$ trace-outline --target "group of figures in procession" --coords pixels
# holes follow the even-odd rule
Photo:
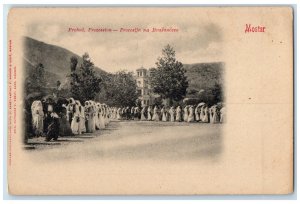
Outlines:
[[[182,109],[181,105],[176,107],[176,108],[172,106],[168,108],[164,106],[160,108],[157,106],[150,106],[141,108],[139,107],[134,107],[112,108],[112,117],[121,120],[129,120],[131,119],[145,121],[181,122],[193,122],[216,123],[221,123],[225,121],[225,107],[218,105],[214,105],[209,107],[204,103],[200,103],[197,105],[187,105]]]
[[[102,104],[91,100],[87,101],[86,100],[83,106],[80,101],[73,98],[67,99],[61,99],[55,102],[52,100],[37,100],[33,102],[31,106],[32,122],[32,131],[34,136],[45,136],[47,141],[53,140],[57,140],[58,136],[62,136],[79,135],[85,133],[92,133],[97,130],[104,129],[108,125],[110,117],[109,116],[109,112],[110,108],[106,104]]]
[[[99,103],[92,100],[87,101],[82,105],[80,101],[73,98],[65,99],[62,98],[56,101],[50,99],[33,101],[31,107],[32,131],[34,136],[46,136],[46,141],[57,140],[59,136],[79,135],[85,133],[92,133],[98,130],[105,129],[111,120],[138,120],[142,121],[185,122],[219,123],[225,122],[225,106],[215,105],[209,107],[204,103],[200,103],[197,105],[188,105],[183,108],[180,106],[168,108],[164,106],[160,108],[156,106],[140,107],[136,106],[130,107],[109,107],[108,105]]]

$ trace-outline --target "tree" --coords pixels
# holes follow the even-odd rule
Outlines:
[[[162,51],[162,57],[159,57],[156,63],[157,68],[152,71],[152,76],[150,82],[153,88],[153,92],[160,95],[162,99],[166,99],[169,103],[175,101],[179,101],[185,97],[187,91],[188,85],[187,77],[185,75],[185,71],[181,62],[177,61],[175,57],[175,51],[170,45],[166,45]]]
[[[137,97],[135,104],[137,107],[141,107],[142,106],[142,102],[140,98],[139,100]]]
[[[34,92],[43,92],[43,88],[45,87],[46,82],[45,75],[45,71],[44,67],[42,63],[38,63],[29,73],[29,76],[26,78],[25,83],[26,94],[30,94]]]
[[[163,104],[162,98],[160,97],[156,97],[158,98],[154,98],[153,105],[159,107],[161,107]]]
[[[214,105],[218,103],[223,101],[224,99],[223,93],[222,84],[216,83],[211,87],[210,87],[205,90],[201,91],[202,92],[198,94],[198,99],[202,102],[204,102],[208,104],[209,106]]]
[[[83,103],[87,100],[94,100],[97,94],[100,90],[101,79],[95,74],[94,65],[91,61],[89,56],[88,53],[85,53],[82,58],[83,58],[83,61],[79,69],[74,70],[71,74],[71,93],[72,97],[78,99],[82,103]]]
[[[61,84],[61,82],[59,80],[56,82],[56,86],[58,90]]]
[[[216,83],[215,84],[213,88],[212,87],[212,92],[214,96],[214,102],[215,104],[219,102],[222,102],[223,100],[223,93],[222,86],[220,84]]]
[[[76,69],[78,62],[78,60],[76,56],[72,56],[70,59],[70,66],[71,72],[74,72]]]
[[[103,91],[99,94],[98,99],[99,100],[104,102],[111,106],[125,107],[126,106],[135,106],[138,98],[138,95],[136,89],[136,83],[132,72],[120,71],[115,74],[110,74],[106,76],[103,85]]]

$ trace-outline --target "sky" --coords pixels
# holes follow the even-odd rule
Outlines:
[[[51,21],[47,22],[38,22],[31,23],[28,27],[26,35],[37,40],[47,43],[63,47],[81,56],[85,52],[89,53],[91,59],[97,67],[109,72],[113,72],[123,70],[133,71],[142,66],[146,68],[155,67],[155,63],[161,54],[162,50],[165,45],[169,44],[176,50],[176,58],[184,64],[188,64],[204,62],[217,62],[222,61],[222,46],[223,42],[222,35],[222,29],[217,25],[208,21],[196,21],[176,20],[169,18],[162,20],[158,20],[154,19],[150,21],[146,18],[141,20],[136,18],[130,19],[119,20],[114,25],[107,23],[109,20],[102,19],[101,21],[94,20],[90,22],[88,20],[72,22],[71,20],[64,22]],[[121,28],[149,28],[150,30],[154,27],[159,28],[163,27],[168,28],[176,28],[179,32],[169,33],[151,33],[143,32],[135,33],[115,32],[111,33],[95,32],[93,33],[89,32],[68,32],[69,28],[83,28],[87,31],[88,28],[110,28],[118,30]]]

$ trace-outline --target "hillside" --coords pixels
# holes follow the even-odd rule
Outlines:
[[[220,62],[214,62],[212,63],[204,63],[188,64],[184,64],[184,68],[186,71],[186,75],[188,79],[189,83],[188,93],[189,97],[192,97],[197,93],[202,90],[208,90],[212,88],[217,84],[223,86],[224,68],[224,63]]]
[[[75,55],[78,59],[78,64],[81,64],[82,58],[76,54],[68,50],[61,47],[45,43],[28,37],[24,37],[24,53],[23,57],[24,61],[24,67],[26,71],[26,77],[29,75],[33,67],[37,65],[38,63],[42,63],[45,69],[45,75],[49,86],[55,86],[57,80],[64,81],[66,76],[70,71],[70,58]],[[106,72],[96,67],[95,71],[99,74],[105,74]]]
[[[43,64],[45,73],[46,84],[42,84],[44,88],[55,88],[58,80],[62,83],[61,87],[65,87],[69,84],[67,76],[70,74],[70,58],[73,56],[77,56],[79,66],[82,62],[82,58],[78,55],[64,48],[39,41],[28,37],[24,37],[24,52],[23,56],[24,64],[24,69],[26,74],[25,78],[27,78],[30,83],[33,71],[39,63]],[[212,101],[217,101],[222,99],[215,98],[223,92],[223,85],[224,63],[220,62],[215,62],[211,63],[183,64],[189,82],[189,86],[187,92],[187,98],[201,98],[201,100]],[[96,74],[104,76],[108,76],[107,73],[99,68],[95,67]],[[33,88],[29,93],[35,89]]]

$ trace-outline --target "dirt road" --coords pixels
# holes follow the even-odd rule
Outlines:
[[[222,124],[179,123],[163,122],[133,121],[112,121],[106,129],[98,131],[92,134],[85,134],[77,136],[61,137],[55,142],[43,142],[44,138],[33,139],[29,140],[28,151],[33,155],[38,154],[41,159],[53,160],[76,159],[126,159],[165,159],[169,160],[188,159],[199,159],[205,157],[213,158],[219,155],[222,150],[222,139],[221,130]]]

